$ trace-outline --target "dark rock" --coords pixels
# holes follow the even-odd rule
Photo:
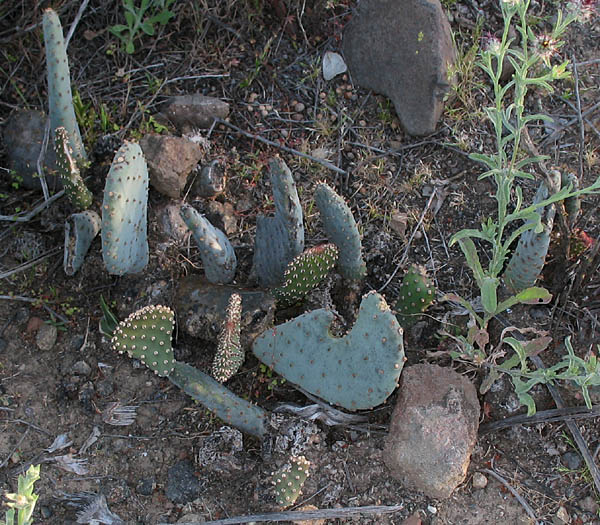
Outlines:
[[[106,397],[110,395],[114,392],[114,387],[112,381],[107,379],[103,379],[105,380],[98,381],[96,385],[96,390],[97,394],[101,397]]]
[[[153,492],[156,487],[156,482],[154,478],[145,478],[147,479],[142,479],[137,483],[136,488],[136,492],[141,495],[148,496],[152,496]]]
[[[140,141],[140,145],[146,158],[149,170],[150,184],[158,191],[173,198],[179,198],[185,186],[189,174],[196,166],[202,157],[203,151],[199,145],[185,138],[179,137],[155,135],[146,135]]]
[[[524,413],[526,411],[525,407],[522,407],[511,381],[507,375],[503,374],[494,382],[484,396],[484,400],[488,408],[487,412],[491,420],[496,420],[503,419],[510,416],[515,415],[520,411]]]
[[[225,102],[213,97],[204,96],[199,94],[190,94],[192,95],[175,96],[168,100],[162,110],[165,117],[182,133],[189,133],[196,129],[209,128],[213,123],[215,118],[225,119],[229,113],[229,105]]]
[[[201,488],[199,480],[196,476],[193,464],[189,461],[185,460],[178,463],[168,469],[168,473],[165,494],[168,499],[174,503],[184,504],[194,500],[199,496]]]
[[[191,232],[181,217],[179,204],[168,203],[168,204],[158,210],[159,223],[165,236],[177,242],[184,242]]]
[[[207,340],[214,340],[218,335],[222,327],[229,298],[234,291],[242,296],[242,310],[241,333],[242,344],[245,348],[249,347],[254,339],[266,329],[272,326],[275,307],[275,299],[270,295],[260,290],[246,289],[228,285],[218,285],[210,284],[198,275],[189,275],[180,281],[176,296],[175,308],[178,313],[181,327],[190,335]]]
[[[83,335],[79,334],[80,335],[75,335],[71,340],[71,341],[70,345],[72,349],[78,351],[81,349],[85,342],[85,338]]]
[[[568,451],[561,456],[561,461],[565,467],[571,470],[575,471],[582,467],[582,459],[580,455],[572,451]]]
[[[211,223],[212,224],[223,231],[227,235],[232,235],[237,232],[237,222],[233,205],[229,202],[223,203],[216,201],[208,201],[206,208],[206,216]]]
[[[56,342],[58,334],[57,327],[51,324],[47,324],[43,323],[40,327],[36,335],[36,343],[39,349],[43,351],[49,351],[53,347]]]
[[[472,451],[476,442],[480,409],[475,388],[467,379],[450,369],[428,364],[411,366],[403,371],[398,398],[391,418],[389,434],[386,439],[384,460],[394,477],[410,488],[415,488],[434,498],[447,498],[465,478]]]
[[[225,188],[225,176],[223,166],[219,160],[214,160],[202,167],[192,186],[192,194],[205,198],[211,198],[223,192]]]
[[[80,360],[75,363],[72,368],[73,373],[83,376],[89,376],[91,372],[91,368],[89,364],[82,360]]]
[[[388,96],[393,102],[400,121],[406,132],[412,135],[425,135],[433,133],[443,110],[443,100],[450,87],[447,76],[448,66],[454,63],[456,53],[452,42],[450,26],[439,0],[362,0],[353,18],[346,27],[343,40],[343,48],[345,59],[354,80],[358,85]]]
[[[18,177],[17,182],[21,184],[28,189],[40,189],[41,185],[37,173],[37,163],[43,142],[47,117],[44,113],[36,110],[21,110],[12,114],[5,125],[3,137],[8,159],[8,167],[15,172]],[[59,177],[52,175],[56,160],[53,146],[50,140],[41,164],[45,171],[47,185],[50,190],[58,190],[62,188],[62,183]]]

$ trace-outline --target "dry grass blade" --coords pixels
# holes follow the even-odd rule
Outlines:
[[[102,413],[102,419],[105,423],[116,426],[127,426],[132,424],[135,422],[137,406],[123,406],[117,402],[113,402],[108,405]]]

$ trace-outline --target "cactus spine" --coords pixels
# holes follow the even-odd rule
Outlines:
[[[283,508],[293,505],[301,494],[301,490],[309,474],[310,462],[303,456],[299,456],[291,458],[289,463],[283,466],[278,472],[273,474],[274,478],[273,482],[275,486],[275,491],[277,504]]]
[[[431,305],[434,299],[434,288],[432,282],[428,277],[424,268],[416,265],[413,265],[404,276],[400,289],[399,296],[394,308],[397,313],[397,317],[401,326],[405,329],[409,327],[418,319],[418,315]]]
[[[215,227],[193,207],[187,204],[182,204],[180,211],[180,215],[192,233],[200,249],[200,254],[202,259],[207,280],[212,283],[217,284],[226,284],[232,281],[235,275],[237,264],[237,259],[233,247],[223,232]]]
[[[556,207],[552,204],[537,212],[542,228],[540,232],[536,232],[533,226],[521,234],[517,245],[504,273],[504,280],[508,287],[514,291],[518,292],[534,285],[543,269],[550,242],[550,235],[552,230]],[[560,190],[561,176],[557,170],[552,170],[548,173],[552,176],[549,189],[545,181],[541,183],[534,198],[534,203],[539,203]]]
[[[222,384],[233,376],[239,369],[243,363],[245,356],[240,340],[240,330],[242,307],[242,299],[239,294],[233,293],[229,300],[224,324],[218,339],[217,350],[213,363],[212,372],[213,377]]]
[[[148,261],[147,218],[148,169],[140,147],[134,143],[125,143],[117,152],[107,176],[104,193],[102,211],[102,252],[105,265],[109,273],[117,275],[139,272],[145,267]]]
[[[73,157],[78,164],[86,163],[87,157],[76,118],[73,105],[68,62],[62,28],[59,18],[56,12],[49,8],[44,11],[43,18],[43,28],[46,52],[47,72],[49,100],[49,113],[52,137],[55,138],[56,128],[63,127],[66,132]]]
[[[325,278],[329,271],[334,268],[338,258],[338,248],[333,244],[324,244],[306,250],[301,254],[294,258],[289,264],[284,274],[284,285],[273,290],[273,294],[282,306],[288,306],[296,303],[300,301]]]
[[[289,169],[281,158],[272,158],[269,163],[270,175],[275,207],[275,214],[272,218],[261,215],[257,218],[254,258],[254,267],[262,287],[271,287],[280,285],[288,263],[304,250],[304,234],[302,209],[298,195],[295,182]]]
[[[357,318],[351,331],[342,338],[334,338],[328,330],[333,318],[333,312],[323,309],[309,312],[263,333],[254,341],[253,351],[258,358],[288,380],[331,403],[341,406],[349,410],[368,409],[383,403],[396,387],[404,363],[403,330],[381,295],[372,292],[363,297]]]
[[[66,219],[65,224],[65,236],[63,266],[66,275],[70,276],[74,275],[83,263],[86,254],[93,240],[100,230],[101,220],[98,214],[93,211],[90,210],[73,214]]]
[[[80,174],[80,170],[72,155],[73,151],[69,144],[67,132],[64,127],[60,127],[55,130],[55,146],[57,171],[62,180],[65,192],[71,203],[77,210],[84,210],[91,206],[93,197],[92,194],[85,184]]]
[[[361,280],[366,274],[366,265],[362,258],[361,251],[361,240],[357,225],[350,209],[341,197],[326,183],[322,182],[317,185],[314,196],[316,204],[319,210],[325,231],[329,239],[336,244],[339,250],[338,268],[341,275],[345,278],[352,280]]]

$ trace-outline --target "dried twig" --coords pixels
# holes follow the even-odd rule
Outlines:
[[[574,84],[575,88],[576,104],[577,115],[579,126],[579,146],[578,151],[579,169],[578,173],[580,182],[583,180],[583,154],[585,139],[585,132],[581,108],[581,102],[579,88],[579,79],[577,66],[574,55],[572,56],[573,70]]]
[[[505,486],[513,495],[522,506],[533,521],[537,525],[540,523],[537,518],[532,508],[522,496],[505,479],[496,472],[490,469],[485,468],[480,470],[490,475]]]
[[[0,295],[0,300],[13,300],[23,302],[32,303],[30,304],[40,303],[41,305],[50,315],[55,317],[67,325],[70,322],[67,318],[56,312],[45,304],[44,305],[42,299],[35,299],[21,296],[5,295]]]
[[[42,211],[52,203],[64,195],[64,190],[60,190],[60,191],[50,197],[39,204],[29,211],[22,214],[10,215],[0,215],[0,221],[23,222],[27,222],[36,215]]]

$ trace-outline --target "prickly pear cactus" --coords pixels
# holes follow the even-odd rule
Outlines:
[[[70,276],[74,275],[83,263],[86,254],[93,240],[100,230],[101,220],[98,214],[93,211],[90,210],[73,214],[66,219],[65,224],[65,235],[63,265],[66,275]]]
[[[240,340],[240,331],[242,307],[242,299],[239,294],[233,293],[230,297],[226,313],[226,317],[223,328],[218,339],[217,349],[212,368],[212,374],[215,379],[221,383],[225,382],[233,376],[239,369],[243,363],[245,356]]]
[[[541,219],[542,231],[538,233],[532,228],[522,233],[514,252],[506,267],[503,277],[508,287],[516,293],[534,285],[542,272],[549,246],[551,233],[556,209],[553,204],[537,211]],[[541,183],[534,198],[534,203],[541,202],[560,190],[561,176],[557,170],[551,170],[550,174],[552,178],[551,183],[553,187],[549,189],[545,182]]]
[[[84,210],[91,206],[93,198],[92,194],[85,184],[81,176],[79,168],[72,154],[72,149],[68,142],[68,138],[67,133],[64,127],[58,127],[55,132],[55,148],[57,169],[57,173],[61,178],[65,192],[69,200],[74,207],[79,210]]]
[[[269,164],[270,175],[275,207],[275,214],[272,218],[261,215],[257,218],[254,258],[254,268],[262,287],[273,287],[281,284],[286,267],[291,260],[304,250],[304,241],[303,214],[295,183],[289,169],[281,158],[272,158]]]
[[[434,299],[434,287],[424,268],[416,265],[413,265],[404,276],[399,292],[399,296],[394,308],[397,313],[397,318],[401,326],[405,329],[411,326],[418,319],[418,315],[431,305]]]
[[[134,312],[118,325],[111,340],[112,347],[121,354],[125,352],[131,357],[139,360],[161,377],[167,376],[173,371],[175,362],[171,342],[171,336],[174,325],[174,313],[169,307],[158,305],[151,305]]]
[[[321,282],[324,277],[334,268],[338,258],[338,248],[333,244],[324,244],[307,249],[301,254],[294,258],[289,264],[284,274],[284,284],[273,290],[273,294],[281,306],[286,306],[294,304],[300,301]]]
[[[285,465],[277,472],[273,474],[273,483],[275,487],[276,502],[280,507],[285,508],[293,505],[301,494],[301,490],[309,474],[310,462],[303,456],[300,456],[291,458],[289,463]]]
[[[49,113],[52,137],[55,138],[56,129],[62,126],[65,130],[74,160],[79,164],[84,163],[87,159],[73,105],[68,62],[62,28],[59,18],[56,12],[49,8],[44,11],[43,18],[43,28],[46,53],[49,103]]]
[[[148,171],[141,148],[136,143],[126,143],[117,151],[106,179],[102,210],[102,251],[104,263],[109,273],[117,275],[140,272],[148,263],[147,218]]]
[[[361,254],[361,240],[357,225],[350,209],[341,197],[326,183],[322,182],[317,185],[314,196],[322,220],[324,229],[329,239],[336,244],[339,250],[338,268],[341,275],[345,278],[352,280],[361,280],[366,274],[366,266]]]
[[[182,204],[180,211],[180,215],[192,233],[200,249],[200,254],[202,259],[207,280],[212,283],[217,284],[226,284],[231,282],[235,275],[237,264],[237,259],[233,247],[223,232],[215,227],[193,207],[187,204]]]
[[[329,402],[350,410],[369,409],[383,403],[396,387],[404,363],[403,332],[396,318],[381,295],[372,292],[363,297],[355,324],[348,334],[341,338],[332,337],[329,328],[334,316],[331,311],[320,309],[307,313],[265,332],[254,341],[253,351],[258,358],[289,381]]]

